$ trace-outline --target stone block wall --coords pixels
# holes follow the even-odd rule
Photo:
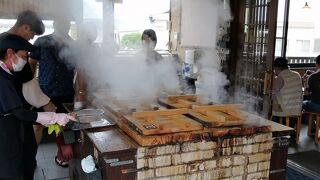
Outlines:
[[[212,140],[204,140],[196,142],[184,142],[179,144],[150,147],[139,147],[137,151],[137,179],[139,180],[143,179],[180,180],[188,179],[192,180],[227,179],[268,179],[272,146],[273,146],[272,133],[262,133],[248,136],[219,138]]]

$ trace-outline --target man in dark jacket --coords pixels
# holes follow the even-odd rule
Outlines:
[[[13,72],[17,72],[21,71],[27,62],[28,52],[33,51],[37,48],[24,39],[15,35],[9,34],[0,38],[0,155],[0,179],[15,180],[25,180],[29,178],[29,174],[26,174],[25,169],[25,148],[24,146],[26,139],[24,131],[26,126],[22,123],[31,123],[36,122],[45,125],[53,124],[57,123],[63,127],[69,120],[74,118],[66,114],[49,112],[38,113],[25,109],[21,100],[17,92],[17,88],[14,81]]]
[[[50,102],[50,98],[43,93],[40,88],[34,76],[29,63],[26,63],[21,71],[17,72],[12,72],[15,84],[17,88],[17,92],[25,108],[29,110],[32,106],[37,108],[42,107],[46,111],[55,111],[55,106]],[[0,38],[11,34],[19,36],[23,38],[28,41],[36,35],[40,35],[44,33],[45,28],[43,23],[39,17],[35,12],[28,10],[22,12],[17,16],[17,20],[13,27],[7,32],[0,34]],[[25,139],[23,148],[25,153],[24,158],[25,166],[24,170],[26,171],[25,174],[30,176],[25,176],[25,180],[32,180],[36,164],[37,143],[34,132],[33,128],[33,124],[29,123],[24,123],[24,137]]]
[[[320,112],[320,55],[315,58],[315,64],[317,69],[314,73],[310,75],[307,81],[307,90],[309,93],[310,100],[307,100],[303,102],[302,108],[305,110],[312,112]],[[312,131],[316,130],[315,129],[315,122],[311,123],[313,124]]]

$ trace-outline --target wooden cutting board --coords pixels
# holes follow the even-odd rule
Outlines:
[[[173,109],[167,110],[149,111],[135,112],[130,115],[124,116],[124,119],[128,122],[129,126],[143,135],[152,135],[172,133],[202,130],[204,126],[200,123],[186,116],[188,114],[189,110],[185,108],[181,109]]]
[[[193,104],[192,109],[189,113],[193,118],[194,119],[202,124],[206,127],[214,127],[229,126],[233,126],[242,125],[244,122],[245,117],[243,116],[239,110],[242,106],[241,104],[225,104],[223,105],[216,105],[200,106],[194,105]]]
[[[165,97],[167,98],[162,98],[158,99],[158,103],[172,109],[173,108],[191,108],[193,104],[194,105],[200,105],[197,101],[197,96],[195,95],[172,95],[170,96]]]

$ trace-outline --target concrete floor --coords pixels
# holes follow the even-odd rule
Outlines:
[[[307,136],[307,132],[308,128],[307,125],[303,124],[302,125],[300,135],[300,142],[297,146],[295,143],[291,143],[289,147],[288,152],[290,154],[298,152],[308,151],[311,150],[315,150],[320,151],[320,143],[319,145],[315,145],[314,143],[314,139],[313,137],[309,137]]]
[[[50,142],[48,143],[43,143],[38,147],[37,160],[37,168],[34,175],[34,180],[51,180],[55,179],[64,180],[69,180],[69,169],[67,168],[63,168],[55,164],[55,158],[57,150],[57,147],[55,143]]]
[[[69,169],[58,166],[55,162],[55,158],[57,151],[57,147],[55,143],[55,137],[47,134],[47,129],[44,129],[43,134],[42,142],[40,144],[38,148],[37,157],[36,155],[37,163],[37,168],[34,175],[34,180],[57,180],[55,179],[64,180],[69,180]]]

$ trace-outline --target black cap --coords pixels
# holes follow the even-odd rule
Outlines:
[[[14,50],[24,50],[30,52],[32,52],[38,48],[27,41],[23,38],[19,36],[11,34],[7,34],[5,35],[0,37],[0,49],[1,51],[5,50],[4,51],[10,48]]]

